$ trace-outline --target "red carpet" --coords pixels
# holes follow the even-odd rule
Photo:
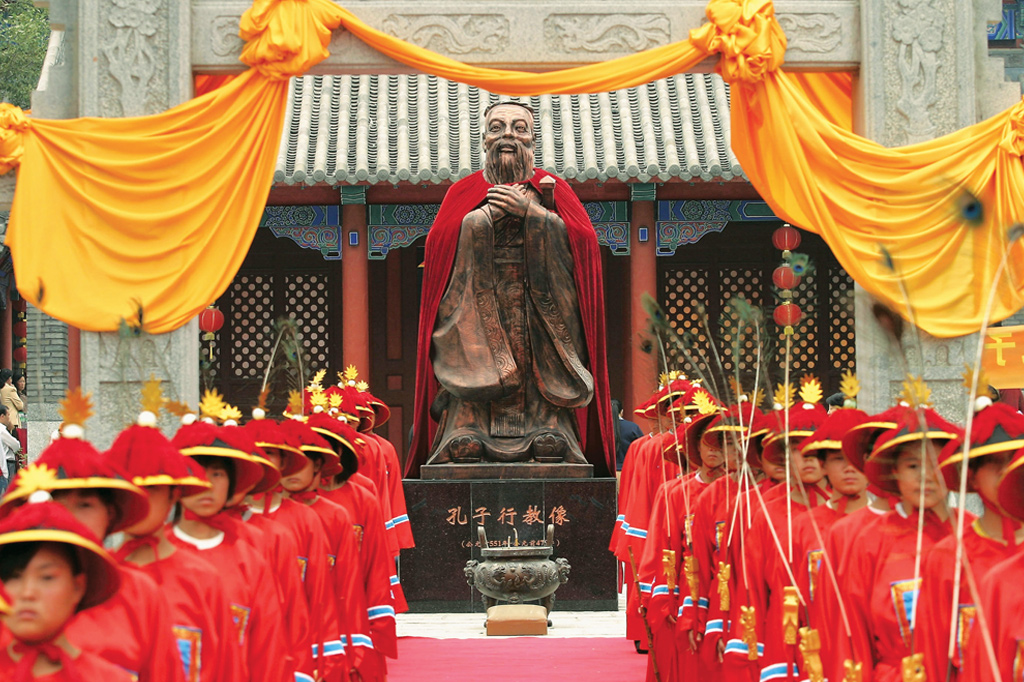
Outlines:
[[[563,638],[529,637],[476,639],[437,639],[404,637],[398,641],[399,660],[388,660],[388,682],[480,682],[490,680],[497,682],[534,682],[538,680],[559,680],[565,682],[644,682],[647,658],[635,652],[633,642],[622,638]]]

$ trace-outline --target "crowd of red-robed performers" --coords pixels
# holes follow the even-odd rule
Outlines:
[[[163,402],[155,382],[146,385],[140,419],[121,433],[108,451],[100,453],[84,437],[83,422],[91,406],[79,392],[68,393],[60,432],[32,465],[19,471],[0,505],[0,680],[200,682],[386,680],[386,659],[398,656],[394,614],[407,610],[394,563],[400,549],[413,546],[395,449],[371,430],[388,419],[390,409],[360,385],[346,380],[325,388],[316,383],[294,397],[283,417],[274,420],[259,407],[244,425],[234,423],[241,413],[207,392],[198,417],[181,404]],[[160,405],[176,410],[183,423],[170,441],[156,428]]]
[[[965,517],[959,583],[956,578],[958,509],[947,505],[947,490],[959,491],[965,432],[926,406],[922,385],[910,383],[896,406],[872,416],[851,405],[829,411],[817,400],[822,392],[814,379],[786,409],[776,396],[775,408],[764,413],[740,396],[725,406],[697,383],[680,378],[668,381],[634,414],[649,421],[651,432],[630,445],[621,474],[618,517],[610,548],[625,567],[627,598],[627,637],[648,650],[648,680],[689,680],[971,681],[1016,681],[1024,679],[1024,573],[1024,553],[1017,549],[1024,536],[1024,415],[1008,405],[982,397],[976,402],[968,449],[967,490],[980,495],[985,512]],[[638,581],[631,578],[631,561],[637,566]]]

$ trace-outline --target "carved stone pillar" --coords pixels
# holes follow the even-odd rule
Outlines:
[[[986,20],[999,20],[1001,3],[996,0],[861,0],[862,61],[855,99],[855,124],[858,133],[888,146],[905,145],[938,137],[972,124],[1014,104],[1020,97],[1020,85],[1002,82],[1002,63],[987,56]],[[961,384],[964,362],[974,362],[976,335],[945,340],[923,335],[920,352],[907,333],[904,339],[910,372],[924,375],[933,391],[933,403],[941,414],[960,421],[965,415],[966,401]],[[855,305],[857,370],[863,388],[860,403],[868,411],[881,411],[892,404],[903,379],[901,364],[892,356],[891,348],[871,317],[871,298],[858,286]]]
[[[55,30],[40,86],[32,101],[36,115],[46,118],[67,118],[77,116],[121,117],[159,113],[191,97],[190,35],[190,4],[171,0],[50,0],[50,18]],[[137,416],[140,384],[152,374],[165,381],[165,395],[196,405],[198,398],[198,329],[195,320],[181,329],[165,335],[123,338],[115,333],[81,333],[81,382],[83,390],[93,392],[97,415],[88,423],[87,436],[99,447],[107,447],[118,432]],[[31,371],[46,373],[45,360]],[[48,423],[40,423],[37,431],[48,433]],[[53,410],[43,409],[40,414],[49,415]]]

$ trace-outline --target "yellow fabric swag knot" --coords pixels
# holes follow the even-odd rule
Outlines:
[[[1024,97],[1022,101],[1017,103],[1008,113],[1006,123],[1004,124],[999,144],[999,147],[1008,153],[1018,156],[1024,156]]]
[[[328,0],[255,0],[252,5],[241,17],[239,35],[246,43],[239,59],[268,78],[283,79],[301,75],[330,55],[327,46],[331,39],[331,32],[340,25],[344,11]]]
[[[762,81],[767,73],[775,71],[782,65],[787,44],[785,35],[775,16],[772,0],[710,0],[705,11],[710,22],[690,32],[690,41],[696,47],[708,53],[721,53],[721,58],[717,70],[727,82],[752,83]]]
[[[28,119],[20,108],[8,103],[0,103],[0,176],[6,173],[19,165],[24,151],[23,134],[28,130],[29,124]]]

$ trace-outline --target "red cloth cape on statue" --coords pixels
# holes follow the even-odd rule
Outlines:
[[[595,477],[609,476],[614,469],[614,448],[607,366],[603,283],[599,249],[594,229],[584,208],[568,183],[556,177],[555,195],[556,211],[566,225],[574,263],[574,276],[589,359],[588,369],[594,378],[594,397],[589,405],[576,411],[583,453],[594,468]],[[453,185],[448,191],[427,237],[424,267],[417,354],[414,435],[405,466],[406,478],[419,478],[419,467],[426,462],[437,428],[428,411],[437,389],[430,356],[431,338],[440,301],[448,285],[462,222],[466,214],[483,204],[490,186],[480,170]],[[539,180],[552,174],[536,168],[530,183],[540,192]]]

